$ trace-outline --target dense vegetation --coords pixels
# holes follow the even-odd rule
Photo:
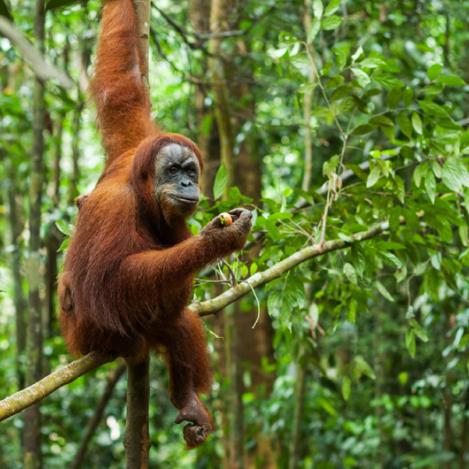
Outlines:
[[[338,249],[304,262],[251,292],[206,322],[216,382],[206,402],[215,414],[217,431],[198,451],[186,452],[167,393],[167,375],[160,359],[151,359],[150,467],[313,467],[324,468],[347,467],[469,467],[469,250],[468,227],[469,203],[468,57],[468,0],[392,0],[384,2],[349,0],[203,0],[153,1],[150,40],[150,81],[155,117],[166,129],[186,134],[199,143],[206,155],[205,198],[190,227],[196,232],[217,213],[242,204],[255,210],[255,224],[248,248],[241,255],[199,274],[194,293],[196,300],[207,299],[312,244],[339,240]],[[0,9],[55,67],[70,77],[39,82],[20,48],[0,36],[0,279],[0,390],[3,398],[69,360],[56,318],[55,280],[76,214],[75,197],[92,189],[102,168],[102,153],[87,92],[98,28],[101,1],[48,0],[43,42],[34,1],[0,0]],[[115,385],[84,457],[83,467],[124,468],[125,382],[119,362],[113,362],[59,390],[42,402],[40,422],[20,413],[0,424],[0,467],[19,468],[32,431],[40,431],[43,468],[58,468],[75,463],[83,437],[108,382]],[[378,228],[366,240],[355,242],[353,235]],[[38,467],[37,460],[25,460],[25,467]]]

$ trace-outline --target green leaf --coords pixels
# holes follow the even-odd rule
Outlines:
[[[340,157],[339,155],[334,155],[328,160],[324,162],[322,171],[324,176],[329,178],[332,174],[336,172]]]
[[[364,135],[373,131],[374,129],[373,125],[365,124],[364,125],[360,125],[353,129],[352,134],[355,135]]]
[[[336,12],[337,10],[340,6],[341,0],[331,0],[327,6],[324,13],[324,16],[329,16]]]
[[[371,80],[368,74],[359,68],[353,67],[351,69],[354,74],[355,75],[360,86],[364,88],[365,87],[371,82]]]
[[[384,286],[381,282],[377,281],[375,283],[376,288],[383,297],[385,297],[388,301],[393,302],[395,301],[391,294],[389,292]]]
[[[335,409],[326,398],[321,396],[317,400],[318,405],[329,414],[332,416],[336,416],[337,415],[337,411]]]
[[[416,344],[414,330],[412,329],[408,329],[405,334],[405,343],[411,357],[415,359],[416,351]]]
[[[361,355],[359,355],[355,357],[354,362],[354,372],[358,379],[359,378],[363,375],[365,375],[374,380],[376,379],[376,375],[371,367]]]
[[[343,269],[344,274],[347,278],[348,280],[354,284],[357,284],[357,275],[355,269],[352,264],[348,263],[345,263]]]
[[[439,82],[444,85],[448,86],[455,87],[465,86],[465,81],[460,77],[454,74],[441,74],[438,78],[438,82]]]
[[[411,117],[412,125],[414,129],[417,134],[422,135],[423,132],[422,127],[422,121],[418,113],[414,112],[413,112]]]
[[[375,165],[372,169],[367,179],[366,187],[369,188],[373,186],[379,179],[381,176],[381,170],[379,166]]]
[[[413,179],[416,186],[418,188],[420,187],[422,178],[427,174],[428,170],[428,164],[426,162],[419,164],[415,169],[413,175]]]
[[[216,177],[215,178],[213,191],[215,199],[219,199],[223,194],[226,186],[227,184],[228,177],[227,172],[225,165],[221,163],[217,171]]]
[[[403,112],[402,112],[398,114],[397,118],[397,122],[401,130],[408,138],[412,138],[412,126],[410,121],[407,115]]]
[[[321,25],[320,19],[316,18],[313,18],[312,23],[311,29],[308,34],[308,43],[312,43],[312,42],[320,30],[320,23]]]
[[[378,125],[384,127],[393,127],[394,123],[391,119],[387,117],[382,115],[377,115],[379,116],[375,116],[369,120],[370,125],[371,124]]]
[[[429,101],[424,101],[422,100],[418,102],[422,110],[427,114],[433,116],[444,118],[450,118],[450,117],[447,111],[441,106],[433,102]]]
[[[446,161],[442,169],[442,178],[443,182],[447,187],[455,192],[461,192],[463,187],[469,187],[469,176],[467,168],[464,165],[462,161],[454,158],[450,158],[446,160]]]
[[[337,64],[340,69],[343,69],[347,62],[347,60],[349,56],[351,47],[349,43],[347,42],[342,42],[335,44],[333,47],[333,51],[336,57]]]
[[[442,65],[440,64],[432,64],[427,71],[427,73],[428,77],[432,80],[436,79],[440,73],[442,69]]]
[[[347,401],[349,399],[351,392],[351,383],[350,378],[349,378],[345,376],[342,381],[341,390],[343,398]]]
[[[321,0],[314,0],[313,3],[313,9],[314,17],[317,18],[321,18],[323,13],[323,4]]]
[[[327,30],[333,30],[337,28],[341,23],[341,19],[339,16],[334,15],[322,19],[322,29]]]
[[[412,328],[414,335],[424,342],[426,342],[429,340],[427,332],[423,329],[421,325],[413,318],[409,320],[409,322]]]
[[[70,224],[63,220],[57,220],[55,224],[59,231],[68,237],[72,235],[73,229],[73,225]]]
[[[424,181],[427,194],[432,203],[434,204],[436,195],[436,181],[435,177],[433,173],[430,169],[426,172]]]

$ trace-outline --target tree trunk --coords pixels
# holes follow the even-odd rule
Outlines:
[[[26,384],[31,384],[42,377],[42,310],[41,306],[39,273],[41,264],[40,255],[41,241],[40,237],[41,217],[41,208],[43,185],[43,166],[45,111],[44,86],[37,78],[34,83],[33,98],[33,147],[31,163],[29,227],[30,231],[29,248],[29,314],[27,332],[27,355],[28,363],[26,373]],[[39,403],[27,409],[24,414],[24,469],[35,469],[42,467],[41,442],[41,419]],[[45,9],[44,0],[37,0],[36,4],[34,28],[37,46],[41,53],[44,53],[45,21]]]
[[[465,397],[465,401],[463,411],[463,417],[461,427],[460,441],[459,458],[459,469],[464,469],[468,467],[469,463],[469,386],[466,386]]]
[[[149,382],[149,356],[142,363],[128,363],[127,411],[127,416],[125,438],[127,469],[144,469],[148,468],[149,452],[150,443],[148,431]],[[138,20],[139,50],[141,70],[145,83],[148,83],[148,45],[150,14],[150,0],[134,0]]]
[[[204,157],[204,168],[200,182],[202,191],[211,201],[213,198],[213,185],[216,173],[220,163],[220,144],[218,136],[218,131],[213,110],[211,106],[206,104],[208,93],[207,84],[200,83],[195,86],[195,96],[196,124],[198,131],[197,143]],[[210,12],[211,0],[191,0],[189,14],[192,25],[196,33],[207,34],[210,30]],[[201,69],[205,71],[208,65],[206,57],[204,55],[201,65]]]
[[[137,364],[128,364],[127,412],[125,436],[125,445],[126,451],[127,469],[145,469],[149,467],[148,459],[150,443],[148,429],[149,382],[149,357],[142,362]]]
[[[289,469],[297,469],[301,454],[300,452],[301,434],[301,429],[303,418],[305,387],[305,371],[300,359],[298,359],[296,364],[295,375],[294,406],[294,414],[292,427],[292,432],[289,451]]]
[[[79,92],[78,95],[78,102],[74,111],[72,121],[72,172],[68,195],[68,204],[71,205],[75,203],[75,200],[79,194],[78,188],[80,176],[79,159],[80,159],[81,131],[81,117],[85,104]]]
[[[303,110],[304,122],[304,129],[305,135],[304,142],[305,146],[304,163],[304,169],[302,187],[303,191],[308,191],[310,189],[313,175],[313,159],[312,136],[311,130],[312,104],[314,89],[313,85],[315,77],[314,75],[314,71],[311,66],[308,66],[308,82],[304,92]],[[303,21],[306,37],[307,37],[312,28],[312,20],[311,16],[312,2],[311,0],[305,0],[304,5],[304,12]],[[313,46],[307,38],[306,47],[310,48]]]
[[[8,173],[9,185],[8,189],[9,219],[11,234],[11,243],[12,247],[11,260],[11,264],[14,288],[14,301],[16,324],[16,364],[17,384],[19,389],[22,389],[25,385],[24,355],[26,347],[26,312],[27,304],[23,288],[23,277],[21,271],[21,264],[22,260],[21,249],[21,234],[23,229],[22,210],[22,197],[19,195],[21,188],[16,184],[17,178],[15,162],[8,160]],[[4,159],[4,154],[0,156]]]
[[[78,451],[72,463],[72,469],[79,469],[82,467],[86,457],[89,445],[102,419],[105,410],[112,396],[112,394],[119,380],[124,373],[126,368],[125,364],[121,364],[115,369],[112,372],[108,377],[104,391],[97,405],[94,413],[86,426],[84,433],[82,437]]]
[[[235,184],[235,162],[233,150],[233,132],[231,120],[231,114],[228,83],[226,79],[225,71],[222,54],[222,37],[218,33],[225,31],[230,30],[230,23],[234,10],[234,4],[232,0],[212,0],[210,15],[210,29],[212,36],[209,42],[209,50],[211,54],[209,61],[209,67],[211,83],[214,99],[215,106],[214,111],[220,139],[220,147],[221,161],[225,166],[227,173],[227,183],[225,192],[226,197],[230,188]]]
[[[46,308],[44,316],[43,328],[45,337],[50,339],[54,334],[54,320],[56,316],[56,304],[55,300],[56,296],[58,270],[57,265],[58,256],[57,252],[63,238],[58,230],[52,222],[48,228],[46,238],[46,249],[47,253],[46,270]],[[59,210],[60,198],[61,165],[62,153],[63,123],[65,117],[65,112],[58,113],[57,122],[55,127],[54,146],[54,154],[52,180],[52,194],[53,210]],[[64,56],[68,56],[68,53],[64,51]]]
[[[229,460],[228,467],[231,469],[243,469],[245,465],[244,462],[244,427],[243,416],[242,393],[242,384],[237,353],[237,334],[235,322],[236,309],[234,305],[230,305],[225,309],[224,320],[225,363],[226,371],[229,381],[228,411],[229,437]]]

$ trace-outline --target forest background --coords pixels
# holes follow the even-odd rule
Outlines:
[[[219,314],[208,314],[205,320],[216,381],[206,402],[216,416],[216,433],[197,451],[186,452],[167,393],[167,376],[161,359],[152,358],[150,374],[150,467],[306,467],[466,468],[469,464],[469,246],[468,235],[469,189],[468,155],[469,1],[461,0],[322,1],[318,0],[156,0],[151,7],[149,79],[155,118],[168,130],[186,134],[199,144],[206,156],[203,205],[191,222],[194,234],[217,213],[241,205],[255,209],[255,227],[246,250],[199,275],[194,290],[194,302],[207,301],[239,283],[246,286],[242,297]],[[2,399],[72,360],[66,351],[57,322],[56,280],[76,215],[75,197],[94,188],[104,160],[87,88],[92,73],[101,2],[64,0],[0,0],[0,386]],[[28,410],[0,423],[0,467],[124,467],[126,369],[118,360],[85,375]],[[18,37],[19,33],[36,48],[31,55]],[[298,253],[300,264],[281,262]]]

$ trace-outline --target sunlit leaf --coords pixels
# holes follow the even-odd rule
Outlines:
[[[440,64],[432,64],[427,71],[427,73],[428,77],[432,80],[436,79],[440,73],[442,69],[442,65]]]
[[[418,113],[414,112],[412,115],[411,119],[412,125],[414,129],[417,134],[422,135],[423,132],[422,127],[422,121]]]
[[[313,9],[314,17],[317,18],[321,18],[323,13],[323,4],[321,0],[313,0]]]
[[[446,161],[442,169],[442,179],[444,184],[450,189],[456,192],[461,192],[463,187],[469,187],[469,174],[467,169],[461,160],[453,158],[446,159]]]
[[[324,17],[321,23],[322,29],[327,30],[333,30],[337,28],[341,23],[341,19],[339,16],[333,15],[334,16]]]
[[[222,163],[219,167],[217,171],[214,183],[213,189],[214,197],[215,199],[219,199],[223,194],[227,183],[228,177],[226,168],[224,164]]]
[[[384,286],[381,282],[377,281],[376,280],[375,285],[376,287],[379,292],[384,297],[391,302],[393,302],[395,301],[393,297],[389,292]]]
[[[378,165],[374,165],[367,179],[366,187],[369,188],[373,186],[374,186],[381,176],[381,169]]]
[[[331,0],[327,6],[324,13],[324,16],[329,16],[336,12],[340,6],[341,0]]]

